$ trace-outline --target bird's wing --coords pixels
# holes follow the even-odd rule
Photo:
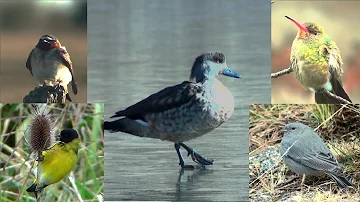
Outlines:
[[[127,117],[134,120],[138,119],[142,120],[146,122],[144,115],[151,113],[163,112],[177,107],[189,102],[193,98],[195,94],[202,91],[202,86],[196,84],[188,81],[185,81],[182,83],[174,86],[168,87],[156,93],[151,95],[143,100],[129,107],[124,110],[116,112],[111,118],[116,117]]]
[[[307,166],[316,170],[322,170],[328,172],[332,172],[339,169],[339,164],[338,162],[333,155],[329,152],[319,152],[314,155],[309,155],[311,154],[306,155],[300,159],[301,164]]]
[[[33,54],[34,50],[34,48],[30,53],[27,59],[26,64],[26,68],[30,71],[31,75],[33,75],[32,71],[31,62],[31,58]]]
[[[72,80],[71,83],[73,92],[76,96],[77,92],[77,83],[75,79],[75,75],[73,70],[72,63],[70,59],[70,57],[68,53],[65,48],[60,47],[55,49],[56,53],[57,53],[61,56],[62,60],[62,61],[68,68],[72,76]]]
[[[341,58],[339,49],[333,41],[329,41],[323,45],[319,47],[319,51],[320,55],[323,55],[327,60],[330,67],[329,69],[330,69],[331,76],[333,77],[340,82],[341,85],[342,81],[343,71],[341,67],[341,66],[343,63]]]
[[[351,100],[345,91],[342,86],[342,82],[343,70],[341,66],[343,63],[340,55],[340,51],[339,50],[334,42],[330,42],[322,46],[320,46],[320,54],[324,55],[328,60],[329,67],[330,65],[329,71],[331,75],[330,82],[332,86],[332,91],[337,95],[345,99],[350,102],[351,102]],[[317,93],[316,92],[315,97],[316,102],[321,104],[324,103],[329,103],[338,104],[339,102],[338,100],[333,98],[323,94],[324,93]]]

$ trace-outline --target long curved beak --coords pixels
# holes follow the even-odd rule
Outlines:
[[[289,16],[285,16],[286,18],[290,20],[294,23],[295,23],[295,24],[300,30],[305,32],[309,32],[307,28],[297,21]]]

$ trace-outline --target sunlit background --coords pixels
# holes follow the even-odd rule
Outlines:
[[[277,72],[290,66],[290,53],[292,43],[297,33],[298,29],[296,25],[283,16],[289,15],[301,23],[312,22],[319,24],[323,27],[331,39],[335,41],[340,50],[344,65],[342,66],[344,70],[343,84],[344,88],[354,103],[360,103],[360,37],[359,33],[360,29],[359,23],[360,15],[360,1],[276,1],[272,5],[272,67],[272,72]],[[272,103],[315,103],[314,97],[314,93],[302,87],[301,83],[296,80],[294,73],[272,79]]]
[[[75,77],[78,83],[78,94],[73,96],[70,84],[69,86],[69,92],[73,102],[87,102],[87,8],[87,4],[85,0],[59,1],[21,1],[1,0],[0,3],[0,60],[0,102],[4,103],[9,102],[22,102],[24,97],[37,86],[25,64],[29,54],[37,43],[40,37],[46,34],[51,34],[58,38],[63,46],[65,46],[70,55],[75,73]]]

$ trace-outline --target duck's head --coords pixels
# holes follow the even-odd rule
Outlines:
[[[227,66],[226,62],[226,58],[224,54],[220,52],[211,52],[209,53],[205,53],[197,57],[196,58],[191,70],[190,81],[198,82],[202,82],[207,79],[212,78],[219,74],[235,78],[240,78],[242,77],[238,74],[234,72]]]

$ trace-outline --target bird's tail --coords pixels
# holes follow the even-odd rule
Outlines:
[[[36,180],[30,187],[25,190],[28,192],[32,192],[36,195],[35,196],[37,200],[39,195],[37,194],[40,194],[43,188],[44,188],[48,185],[42,186],[38,186],[38,183],[37,185]]]
[[[350,102],[352,102],[347,94],[343,88],[340,82],[333,76],[332,76],[330,81],[332,86],[333,92],[336,95]],[[317,104],[342,104],[339,100],[332,97],[328,95],[323,92],[316,92],[315,95],[315,100]]]
[[[342,174],[339,174],[327,173],[337,184],[339,187],[344,188],[352,187],[356,189],[357,189],[356,185],[355,185]]]
[[[104,130],[108,130],[110,132],[122,132],[134,135],[140,137],[145,137],[157,139],[160,139],[160,134],[152,130],[145,124],[138,122],[138,121],[127,118],[124,118],[113,121],[105,121],[104,124]]]

